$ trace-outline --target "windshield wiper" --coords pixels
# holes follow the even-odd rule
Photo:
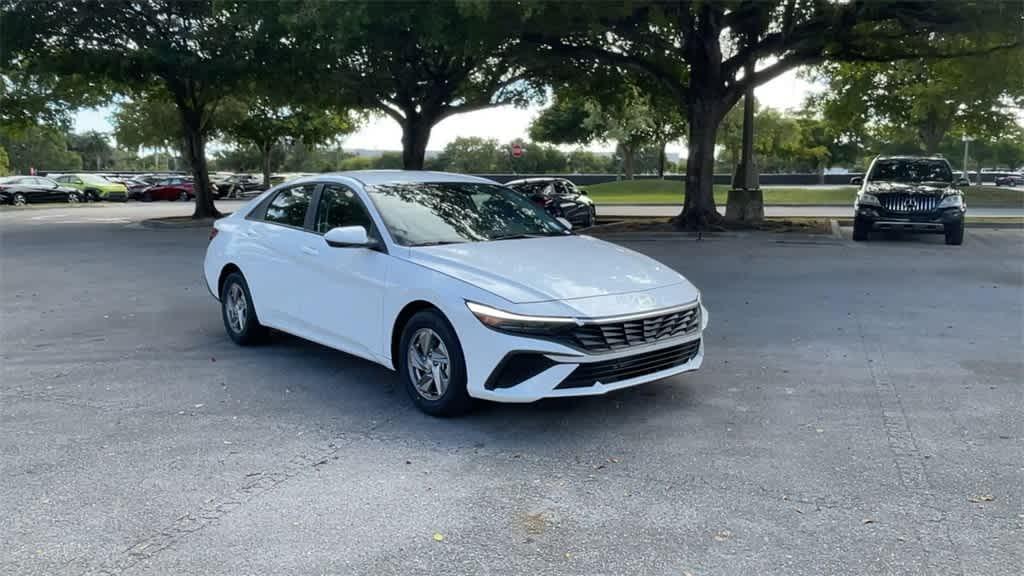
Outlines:
[[[554,236],[556,235],[560,236],[563,234],[538,234],[520,233],[515,234],[501,235],[492,237],[491,236],[490,240],[504,240],[517,239],[538,238]]]
[[[460,241],[447,240],[443,241],[433,241],[417,243],[409,245],[412,247],[416,247],[433,246],[443,245],[458,244],[467,243],[467,241]]]

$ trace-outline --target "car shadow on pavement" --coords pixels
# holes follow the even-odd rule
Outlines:
[[[412,404],[397,373],[364,359],[286,334],[275,332],[269,347],[288,356],[301,357],[305,368],[321,375],[302,384],[311,401],[321,406],[337,407],[338,418],[343,418],[357,406],[359,414],[375,414],[382,420],[390,422],[388,429],[391,434],[421,436],[426,428],[439,433],[430,437],[440,440],[451,437],[454,445],[462,445],[468,436],[480,440],[499,441],[510,448],[528,448],[536,442],[557,443],[563,439],[574,444],[581,439],[594,438],[597,431],[603,435],[633,426],[638,419],[652,419],[670,413],[680,415],[692,409],[695,402],[690,375],[684,374],[658,381],[610,392],[604,395],[545,399],[531,403],[521,404],[475,401],[472,412],[457,418],[435,418],[419,412]],[[568,438],[554,437],[549,433],[554,429],[571,432]]]

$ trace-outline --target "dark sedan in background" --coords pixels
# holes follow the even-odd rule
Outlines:
[[[28,203],[57,202],[67,202],[76,203],[82,200],[82,192],[76,189],[62,186],[53,179],[37,176],[12,176],[0,178],[0,204],[24,205]]]
[[[216,183],[213,183],[214,190],[218,197],[231,198],[242,198],[255,195],[267,189],[267,185],[264,185],[262,177],[254,175],[244,174],[234,174]]]
[[[995,177],[995,186],[1020,186],[1024,185],[1024,173],[1019,174],[1008,174]]]
[[[591,198],[581,189],[575,186],[571,181],[561,178],[541,178],[530,178],[510,181],[505,183],[506,186],[529,197],[534,203],[542,207],[551,215],[565,218],[575,227],[590,227],[596,222],[596,208]]]

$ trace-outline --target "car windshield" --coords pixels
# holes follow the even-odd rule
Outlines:
[[[874,181],[915,182],[952,182],[953,176],[948,163],[942,160],[926,159],[888,159],[876,161],[870,175],[870,179]]]
[[[519,192],[532,195],[548,193],[552,191],[551,186],[553,181],[541,181],[537,182],[524,182],[508,185],[513,189]]]
[[[562,224],[520,195],[504,187],[485,183],[401,183],[368,187],[368,193],[395,242],[405,246],[416,246],[497,240],[539,236],[559,236],[571,233]]]

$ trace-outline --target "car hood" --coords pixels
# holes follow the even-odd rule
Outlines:
[[[685,284],[693,293],[694,300],[698,293],[685,278],[670,268],[648,257],[617,245],[590,237],[573,235],[569,236],[518,239],[409,248],[408,260],[478,287],[514,303],[524,303],[585,298],[650,290],[674,284]]]
[[[873,194],[896,193],[918,194],[931,195],[940,195],[953,193],[958,191],[952,184],[946,183],[912,183],[890,182],[871,182],[865,188],[865,192]]]

